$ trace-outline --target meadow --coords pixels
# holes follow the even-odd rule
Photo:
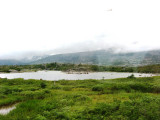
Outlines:
[[[0,115],[0,120],[160,120],[160,77],[156,76],[157,77],[135,78],[134,76],[130,76],[127,78],[123,78],[107,80],[61,80],[56,82],[52,81],[34,80],[12,79],[0,78],[0,107],[17,104],[15,109],[6,115]]]

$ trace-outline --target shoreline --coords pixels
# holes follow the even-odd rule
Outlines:
[[[0,72],[0,74],[4,74],[17,73],[32,73],[40,71],[46,71],[44,72],[53,71],[59,71],[63,72],[67,74],[83,74],[96,73],[105,72],[120,73],[131,73],[136,74],[134,73],[143,74],[147,74],[160,75],[160,73],[152,73],[138,72],[124,72],[110,71],[68,71],[54,70],[27,70],[23,71],[18,71],[4,72]]]
[[[160,74],[153,74],[139,73],[119,72],[90,72],[87,74],[82,74],[78,73],[68,74],[66,72],[62,71],[38,71],[34,73],[32,72],[15,73],[8,73],[0,74],[0,78],[6,78],[10,79],[23,78],[25,80],[31,79],[40,80],[52,81],[67,80],[87,80],[91,79],[100,80],[104,79],[108,80],[109,79],[126,78],[132,75],[133,73],[134,77],[138,78],[145,77],[149,77],[160,76]]]

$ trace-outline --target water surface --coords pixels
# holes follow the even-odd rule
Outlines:
[[[93,79],[108,79],[121,78],[125,78],[131,75],[132,73],[125,73],[109,72],[92,72],[88,74],[68,74],[64,72],[58,71],[40,71],[36,72],[32,72],[18,73],[10,73],[0,74],[1,79],[2,78],[6,78],[10,79],[17,78],[32,79],[36,79],[51,80],[63,80],[61,79],[70,80],[76,80]],[[137,73],[133,73],[135,76],[136,77],[146,77],[155,76],[152,74],[145,74]]]
[[[9,113],[11,111],[16,108],[16,105],[13,105],[9,106],[0,108],[0,115],[5,115]]]

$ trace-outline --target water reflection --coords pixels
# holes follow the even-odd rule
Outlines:
[[[13,105],[9,106],[0,108],[0,113],[1,115],[5,115],[9,113],[11,111],[16,108],[16,105]]]
[[[70,80],[76,80],[93,79],[108,79],[121,78],[125,78],[131,75],[132,73],[125,73],[109,72],[93,72],[86,74],[80,73],[82,74],[68,74],[64,72],[58,71],[39,71],[37,72],[33,72],[17,73],[12,73],[0,74],[0,77],[5,78],[11,79],[16,78],[32,79],[36,79],[51,80],[63,80],[61,79]],[[145,74],[137,73],[133,73],[136,78],[137,77],[150,77],[155,75],[153,74]]]

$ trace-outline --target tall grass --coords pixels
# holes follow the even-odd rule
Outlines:
[[[0,120],[63,120],[77,120],[75,119],[84,120],[116,120],[120,119],[125,120],[159,120],[160,116],[160,77],[152,77],[148,78],[124,78],[109,80],[87,80],[65,81],[67,80],[56,81],[56,85],[51,81],[34,80],[12,79],[0,79],[0,106],[11,105],[15,103],[19,103],[15,109],[6,115],[0,115]]]

